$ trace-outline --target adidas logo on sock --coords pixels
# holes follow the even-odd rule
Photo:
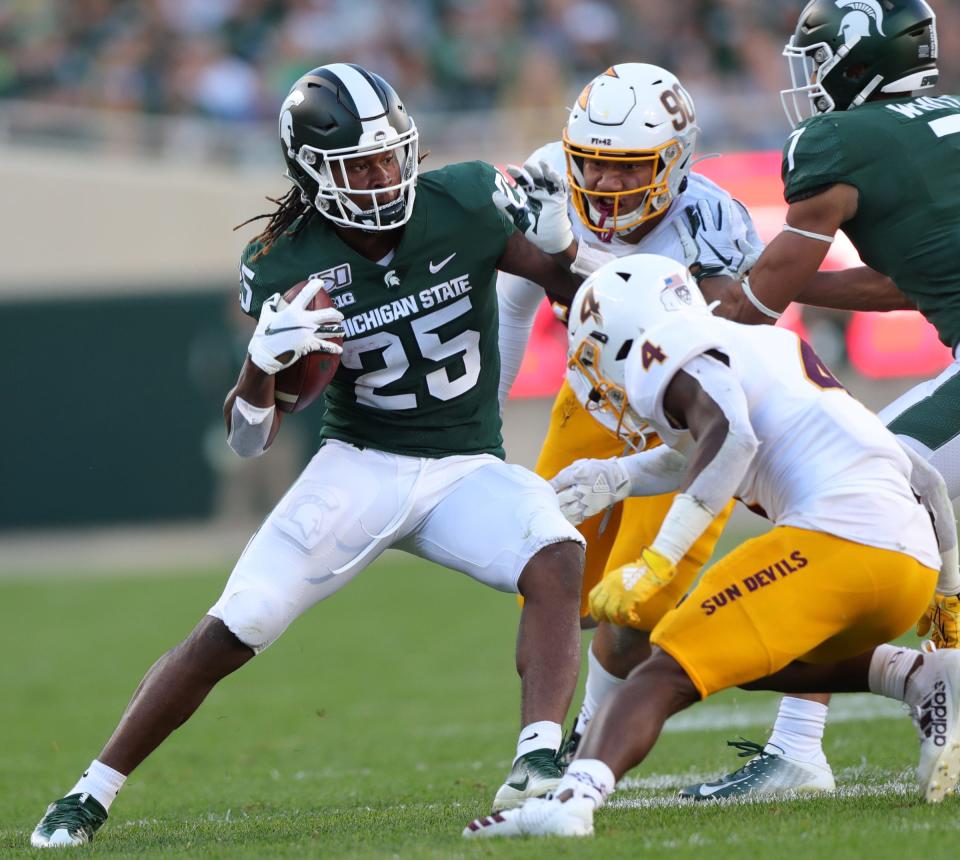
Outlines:
[[[933,692],[920,706],[919,729],[924,738],[932,740],[935,745],[939,747],[945,746],[947,733],[947,701],[945,685],[941,679],[934,684]]]

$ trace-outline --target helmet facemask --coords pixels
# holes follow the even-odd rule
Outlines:
[[[696,131],[689,131],[651,149],[641,150],[617,150],[582,146],[571,141],[565,129],[563,137],[563,147],[566,155],[568,179],[573,204],[583,224],[609,242],[614,234],[629,233],[643,223],[657,217],[667,210],[673,200],[683,189],[694,147]],[[584,171],[584,159],[616,163],[651,164],[651,179],[648,183],[635,189],[616,192],[589,190],[586,186]],[[613,199],[613,210],[598,206],[596,201]],[[622,211],[626,202],[637,204],[626,211]]]
[[[589,394],[584,406],[589,413],[606,428],[622,439],[631,450],[640,451],[644,449],[650,428],[647,422],[643,421],[629,404],[623,382],[610,379],[602,373],[601,357],[604,346],[600,332],[601,337],[589,336],[583,340],[568,360],[568,373],[573,372],[588,386]]]
[[[792,127],[813,116],[834,111],[835,102],[823,85],[823,78],[832,71],[849,50],[849,46],[843,45],[835,56],[828,43],[824,42],[804,47],[795,47],[793,37],[782,52],[788,61],[791,78],[791,87],[781,91],[781,103]]]
[[[302,190],[305,201],[311,204],[326,218],[339,226],[374,231],[394,229],[404,225],[412,215],[419,161],[418,132],[411,119],[410,128],[405,133],[389,135],[381,130],[375,132],[376,140],[368,141],[361,140],[358,145],[335,150],[323,150],[304,144],[291,155],[298,167],[310,181],[304,182],[288,170],[288,177]],[[355,189],[349,186],[348,162],[352,159],[365,157],[395,150],[400,169],[400,181],[396,184],[374,189]],[[398,192],[397,199],[381,204],[378,199],[392,192]],[[367,199],[370,205],[365,208],[350,198]],[[312,188],[316,189],[311,198]]]

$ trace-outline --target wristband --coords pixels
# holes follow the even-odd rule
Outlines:
[[[767,317],[776,320],[780,319],[782,314],[769,308],[760,301],[753,292],[749,284],[749,277],[744,277],[740,283],[742,290],[744,294],[754,307]]]

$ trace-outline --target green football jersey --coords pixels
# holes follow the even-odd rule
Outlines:
[[[496,267],[515,226],[491,201],[499,173],[487,163],[469,161],[420,175],[412,214],[392,258],[384,265],[368,260],[343,243],[327,220],[316,215],[297,236],[283,235],[262,255],[260,243],[248,244],[241,259],[241,306],[256,319],[264,299],[320,272],[333,280],[327,291],[344,316],[345,341],[341,364],[325,393],[326,407],[322,437],[395,453],[427,457],[482,453],[504,457],[497,394],[499,373]]]
[[[858,213],[842,227],[866,264],[890,277],[936,328],[942,341],[953,349],[960,341],[960,169],[960,97],[945,95],[871,102],[850,110],[819,115],[799,125],[784,144],[782,171],[786,201],[790,203],[817,189],[841,182],[859,189]]]

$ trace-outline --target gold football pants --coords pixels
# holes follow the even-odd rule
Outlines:
[[[642,548],[651,545],[672,503],[675,493],[657,496],[631,498],[614,506],[603,529],[604,513],[587,520],[578,527],[587,544],[580,615],[589,616],[588,593],[607,572],[639,558]],[[602,459],[623,455],[624,443],[592,417],[580,403],[566,380],[553,405],[550,424],[536,467],[537,474],[549,480],[565,467],[582,458]],[[733,506],[732,501],[697,541],[678,565],[678,574],[668,587],[655,595],[643,606],[640,629],[650,631],[665,613],[672,609],[688,590],[703,566],[709,560]]]

